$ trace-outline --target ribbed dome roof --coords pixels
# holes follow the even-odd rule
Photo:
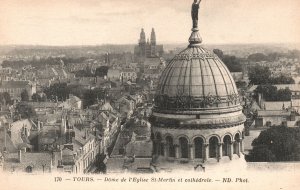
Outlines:
[[[225,96],[235,94],[237,94],[237,91],[235,83],[228,70],[222,61],[213,54],[210,53],[202,47],[195,47],[187,48],[179,54],[168,64],[166,68],[163,72],[160,79],[157,94],[166,94],[171,97],[181,95],[198,97],[209,96]]]
[[[234,81],[229,71],[225,65],[215,54],[210,52],[199,45],[195,45],[191,43],[188,48],[187,48],[174,57],[164,70],[159,81],[155,99],[155,107],[160,109],[193,110],[230,107],[239,105],[239,101],[237,89]]]

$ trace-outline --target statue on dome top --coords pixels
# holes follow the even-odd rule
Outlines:
[[[194,0],[194,1],[192,5],[191,16],[192,16],[193,24],[193,28],[198,28],[198,11],[200,6],[199,5],[201,1],[202,0]]]

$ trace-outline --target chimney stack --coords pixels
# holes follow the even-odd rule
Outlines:
[[[41,128],[41,124],[39,120],[38,121],[37,126],[38,130],[37,128],[38,132],[39,132]]]
[[[86,139],[87,139],[89,135],[88,130],[89,129],[85,129],[85,135]]]
[[[62,162],[63,155],[62,148],[60,151],[60,159]]]
[[[22,152],[21,148],[18,152],[18,157],[20,164],[22,161]]]

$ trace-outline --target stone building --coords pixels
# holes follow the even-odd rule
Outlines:
[[[143,27],[141,30],[139,42],[137,46],[135,46],[134,51],[134,58],[136,62],[144,62],[145,58],[158,57],[162,56],[163,52],[163,45],[157,45],[156,42],[156,35],[154,29],[155,28],[152,28],[150,41],[149,43],[149,38],[146,42],[146,38],[145,33]]]
[[[36,93],[36,85],[34,82],[28,81],[0,81],[0,92],[7,92],[9,93],[12,100],[16,101],[20,101],[21,99],[21,93],[26,90],[30,99],[33,94]]]
[[[224,63],[213,53],[205,49],[200,45],[202,40],[198,32],[198,28],[193,28],[188,47],[175,56],[166,67],[160,78],[155,96],[155,103],[150,121],[152,125],[153,153],[153,163],[168,163],[170,161],[177,165],[174,167],[179,167],[181,163],[206,163],[210,164],[225,161],[236,160],[243,161],[243,135],[245,117],[242,112],[242,108],[240,104],[238,92],[233,78]]]

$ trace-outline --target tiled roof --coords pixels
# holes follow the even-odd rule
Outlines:
[[[150,66],[155,65],[157,66],[160,65],[161,61],[160,58],[156,57],[158,58],[146,58],[143,64],[146,66]]]
[[[264,101],[263,103],[265,106],[267,111],[268,110],[282,110],[283,104],[285,108],[287,108],[291,106],[291,102],[290,101],[280,102],[268,101]]]
[[[94,135],[91,133],[90,133],[89,129],[84,129],[80,130],[74,127],[75,137],[75,141],[76,141],[83,145],[92,138],[94,138]],[[88,137],[86,137],[86,133],[85,130],[88,130]]]
[[[5,137],[6,139],[6,148],[7,152],[11,153],[16,152],[17,152],[17,149],[11,140],[10,136],[6,133],[5,135],[4,132],[4,127],[3,129],[1,125],[0,130],[0,149],[3,150],[4,150],[5,142]]]
[[[113,76],[120,76],[120,70],[116,69],[109,69],[107,73],[107,75],[108,77]]]
[[[29,84],[29,81],[2,81],[0,87],[1,88],[25,88],[25,86]]]
[[[52,157],[52,153],[35,153],[27,152],[25,153],[21,153],[22,157],[21,155],[22,160],[20,164],[19,160],[18,153],[10,153],[5,155],[5,157],[4,170],[9,171],[15,170],[16,171],[23,171],[23,173],[26,169],[26,167],[31,166],[32,168],[33,173],[39,172],[43,172],[43,164],[45,173],[50,171]]]
[[[152,141],[133,141],[135,142],[131,142],[126,145],[126,154],[127,156],[131,156],[135,155],[137,157],[151,157],[152,153]]]
[[[35,108],[45,108],[43,107],[50,108],[55,108],[62,102],[28,102],[26,103]]]
[[[274,116],[280,117],[283,116],[288,116],[292,113],[290,111],[280,110],[258,110],[257,113],[258,111],[258,115],[259,117]]]
[[[292,91],[300,91],[300,84],[279,84],[277,85],[273,85],[271,86],[276,86],[278,90],[280,89],[284,89],[288,88]],[[254,85],[249,89],[248,90],[249,92],[253,92],[258,86],[259,85]]]

